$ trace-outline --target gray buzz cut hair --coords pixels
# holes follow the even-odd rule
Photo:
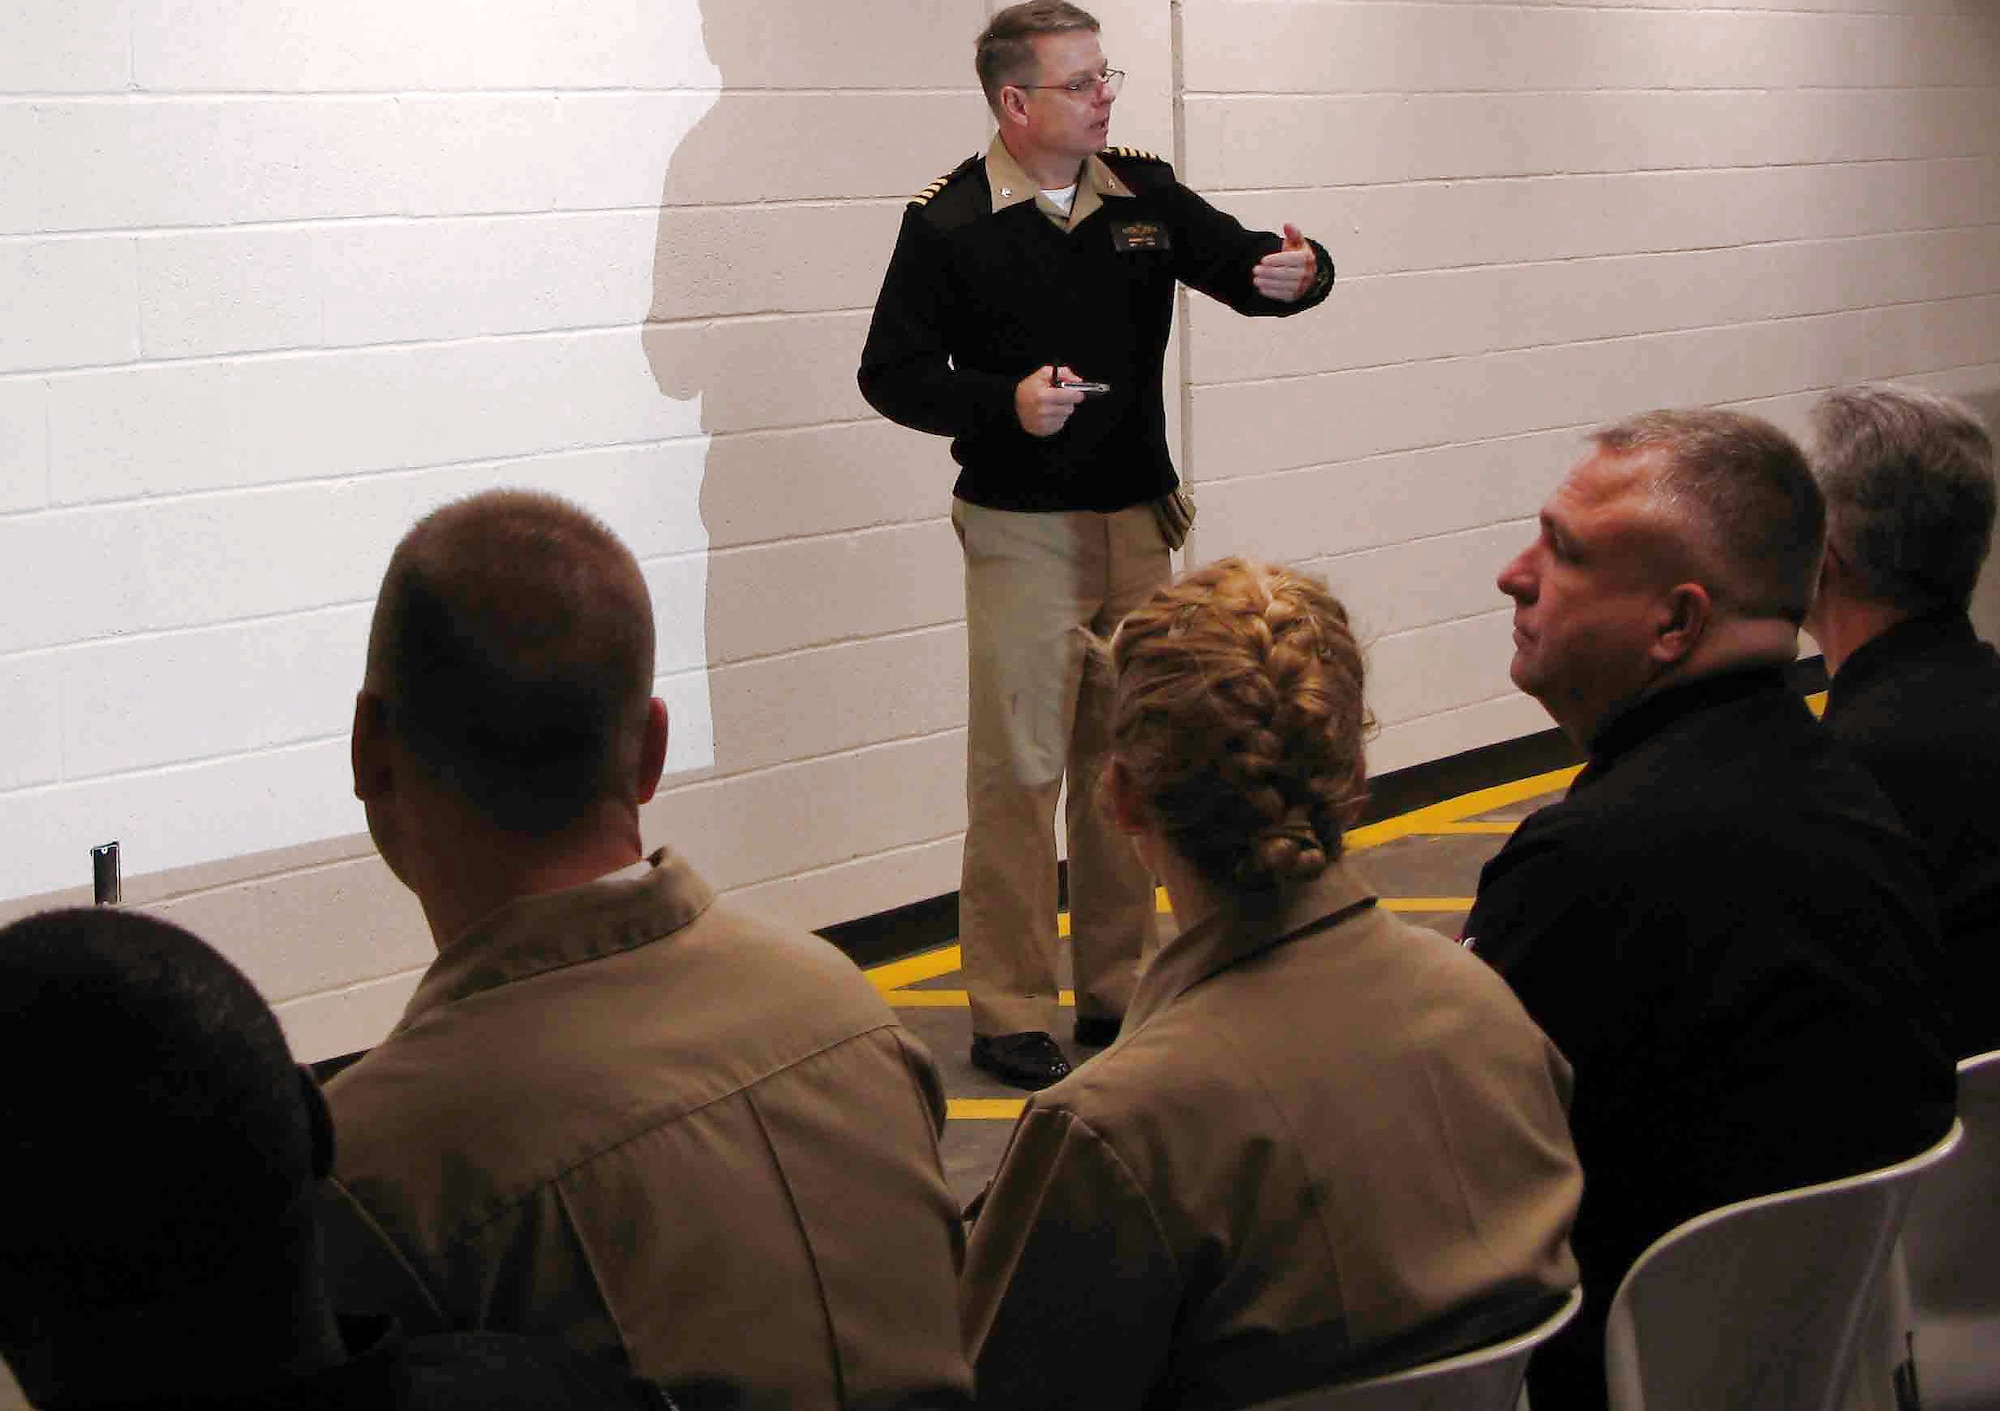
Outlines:
[[[1689,546],[1701,566],[1704,587],[1743,616],[1802,623],[1812,600],[1824,537],[1825,503],[1801,449],[1787,434],[1763,418],[1725,409],[1693,408],[1648,411],[1595,431],[1590,438],[1600,450],[1619,456],[1657,450],[1666,459],[1654,491],[1662,503],[1674,506],[1689,528]]]
[[[1957,401],[1918,389],[1866,383],[1830,392],[1811,412],[1811,463],[1829,504],[1829,542],[1853,570],[1866,596],[1908,613],[1961,610],[1967,606],[1989,549],[1997,509],[1992,438],[1976,413]]]

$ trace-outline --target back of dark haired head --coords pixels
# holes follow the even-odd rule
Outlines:
[[[313,1116],[277,1020],[248,980],[216,952],[185,931],[143,914],[102,908],[41,914],[0,930],[0,1206],[9,1212],[0,1265],[0,1330],[19,1331],[25,1319],[59,1321],[170,1296],[284,1256],[279,1235],[327,1156],[316,1148]]]
[[[1782,430],[1761,418],[1726,410],[1688,409],[1650,411],[1599,430],[1591,437],[1602,450],[1619,455],[1656,451],[1663,456],[1653,489],[1655,502],[1685,522],[1696,567],[1718,606],[1747,618],[1778,618],[1801,624],[1812,601],[1825,529],[1825,503],[1801,450]]]
[[[413,527],[396,552],[381,588],[370,645],[370,683],[385,701],[389,726],[439,783],[473,802],[504,829],[534,836],[558,831],[599,800],[630,794],[639,728],[651,693],[654,641],[649,594],[637,563],[607,527],[559,498],[500,490],[448,505]]]
[[[1813,412],[1813,469],[1828,499],[1829,537],[1871,598],[1908,613],[1966,609],[1990,548],[1996,510],[1993,440],[1976,414],[1958,402],[1920,390],[1882,385],[1865,385],[1837,390],[1818,403]]]
[[[1362,657],[1343,608],[1318,577],[1231,557],[1190,572],[1163,588],[1122,622],[1112,647],[1117,680],[1113,722],[1114,754],[1138,790],[1156,827],[1207,881],[1227,892],[1264,891],[1316,877],[1343,850],[1342,832],[1360,798],[1364,778],[1363,743],[1368,726]]]

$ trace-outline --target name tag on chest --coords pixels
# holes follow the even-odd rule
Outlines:
[[[1111,224],[1111,237],[1114,250],[1121,252],[1151,251],[1171,249],[1169,231],[1160,223],[1149,221],[1122,221]]]

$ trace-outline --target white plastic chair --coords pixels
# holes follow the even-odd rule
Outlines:
[[[1958,1065],[1958,1115],[1965,1134],[1959,1149],[1918,1182],[1898,1245],[1891,1279],[1892,1301],[1898,1305],[1896,1361],[1913,1352],[1915,1383],[1924,1411],[2000,1411],[2000,1050],[1966,1059]]]
[[[1515,1411],[1531,1351],[1568,1324],[1582,1304],[1581,1290],[1576,1288],[1553,1314],[1530,1330],[1489,1346],[1381,1376],[1317,1388],[1259,1404],[1250,1411]]]
[[[1607,1381],[1612,1411],[1833,1411],[1842,1401],[1861,1338],[1869,1326],[1889,1257],[1919,1179],[1954,1150],[1963,1130],[1956,1121],[1942,1140],[1917,1157],[1877,1171],[1736,1203],[1695,1217],[1654,1242],[1626,1274],[1611,1302],[1606,1335]]]

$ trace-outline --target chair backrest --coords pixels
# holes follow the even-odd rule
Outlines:
[[[1965,1134],[1957,1152],[1924,1177],[1914,1193],[1902,1235],[1902,1251],[1911,1302],[1919,1318],[1971,1314],[2000,1315],[2000,1050],[1966,1059],[1958,1065],[1958,1115]]]
[[[1855,1352],[1919,1176],[1944,1159],[1961,1139],[1956,1121],[1941,1142],[1910,1160],[1874,1172],[1749,1200],[1700,1215],[1659,1238],[1634,1264],[1613,1296],[1606,1334],[1607,1382],[1614,1411],[1834,1411],[1846,1389]]]
[[[1535,1327],[1508,1339],[1473,1351],[1365,1380],[1336,1384],[1262,1403],[1251,1411],[1515,1411],[1530,1353],[1572,1320],[1582,1303],[1581,1289],[1573,1289],[1561,1307]]]

